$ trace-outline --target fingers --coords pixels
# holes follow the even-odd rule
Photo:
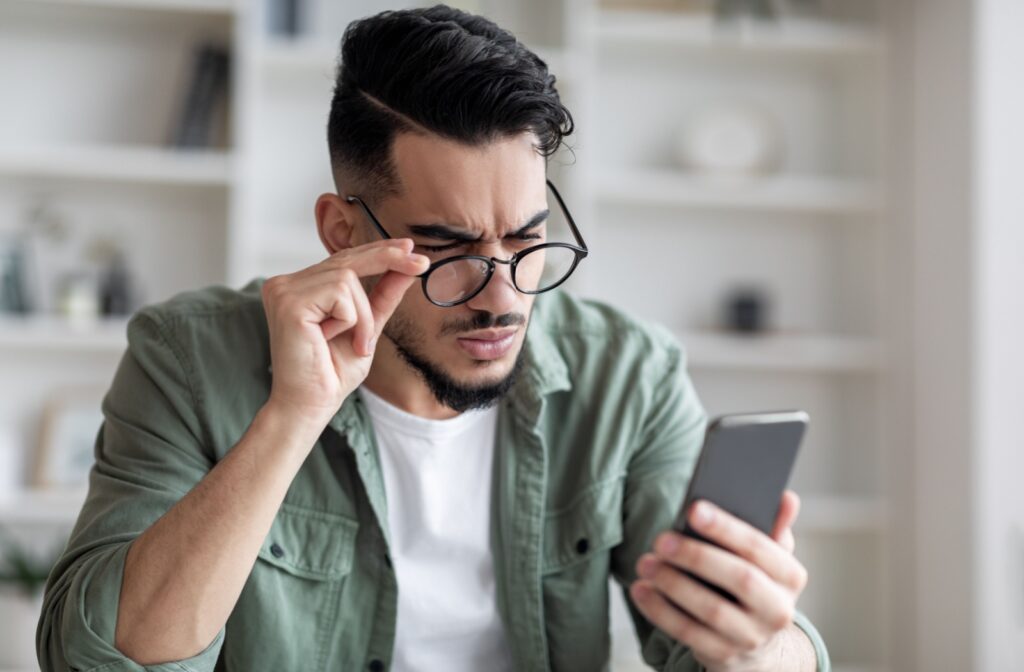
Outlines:
[[[785,586],[776,583],[761,567],[727,550],[671,532],[660,535],[654,549],[658,558],[667,564],[689,571],[733,594],[758,620],[774,629],[782,629],[792,620],[796,596],[800,591],[795,589],[784,590]],[[804,571],[795,558],[777,550],[800,571]],[[795,573],[797,569],[787,570]]]
[[[754,527],[705,500],[699,500],[689,513],[689,523],[703,536],[753,564],[763,572],[772,580],[797,593],[802,590],[806,581],[806,572],[797,560],[770,537]]]
[[[355,325],[353,326],[352,345],[356,353],[365,357],[372,354],[375,337],[374,315],[364,289],[357,276],[353,273],[349,273],[346,277],[357,318]]]
[[[644,554],[638,564],[638,572],[641,577],[649,581],[666,597],[718,633],[724,636],[737,646],[746,650],[752,650],[762,645],[770,633],[736,605],[724,599],[691,577],[660,561],[653,554]]]
[[[388,272],[377,282],[370,294],[369,300],[376,326],[374,338],[379,337],[386,323],[397,308],[406,292],[416,281],[415,277],[394,272]]]
[[[379,241],[341,250],[317,265],[318,271],[329,272],[342,268],[352,269],[359,277],[380,275],[390,271],[416,276],[425,272],[430,264],[429,258],[412,252],[413,246],[411,239],[399,239]]]
[[[631,585],[630,594],[638,609],[661,630],[678,641],[684,642],[704,658],[719,661],[728,661],[734,654],[734,649],[728,640],[684,613],[671,604],[653,585],[645,580],[638,580]]]

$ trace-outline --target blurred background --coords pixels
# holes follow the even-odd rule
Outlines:
[[[1024,409],[1024,196],[1023,2],[1015,0],[483,0],[450,4],[493,17],[546,60],[579,127],[550,169],[593,252],[571,280],[571,289],[673,327],[689,353],[689,371],[709,413],[795,408],[807,409],[812,419],[792,485],[803,498],[796,551],[812,577],[799,605],[823,632],[837,670],[1024,670],[1024,432],[1015,421]],[[0,0],[0,668],[0,672],[35,670],[33,640],[43,582],[78,513],[100,421],[99,403],[124,349],[126,318],[139,307],[209,283],[239,287],[251,277],[293,272],[324,258],[312,215],[315,196],[332,190],[325,135],[339,37],[349,20],[404,4],[358,0]],[[612,591],[614,670],[643,670],[618,588]]]

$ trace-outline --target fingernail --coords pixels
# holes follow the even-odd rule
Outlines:
[[[652,557],[643,557],[640,561],[638,569],[638,574],[644,578],[651,578],[654,574],[657,567],[657,563]]]
[[[376,337],[371,337],[367,343],[367,349],[370,354],[372,354],[374,350],[377,341]]]
[[[658,542],[658,548],[659,552],[666,555],[672,554],[679,548],[679,542],[673,535],[665,535]]]
[[[711,505],[706,502],[702,501],[695,504],[694,515],[694,523],[699,526],[707,526],[713,520],[713,511]]]

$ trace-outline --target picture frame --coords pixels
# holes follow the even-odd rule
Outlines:
[[[106,389],[94,386],[67,386],[59,389],[47,397],[43,410],[38,441],[34,457],[31,481],[33,488],[66,488],[85,487],[94,461],[95,443],[104,419],[100,406]]]

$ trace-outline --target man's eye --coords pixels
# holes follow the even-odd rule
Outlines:
[[[418,245],[419,249],[425,252],[434,253],[454,249],[462,245],[464,243],[458,242],[438,246],[426,245]]]
[[[542,238],[541,234],[533,233],[527,233],[516,236],[516,239],[525,241],[530,240],[538,240]]]

